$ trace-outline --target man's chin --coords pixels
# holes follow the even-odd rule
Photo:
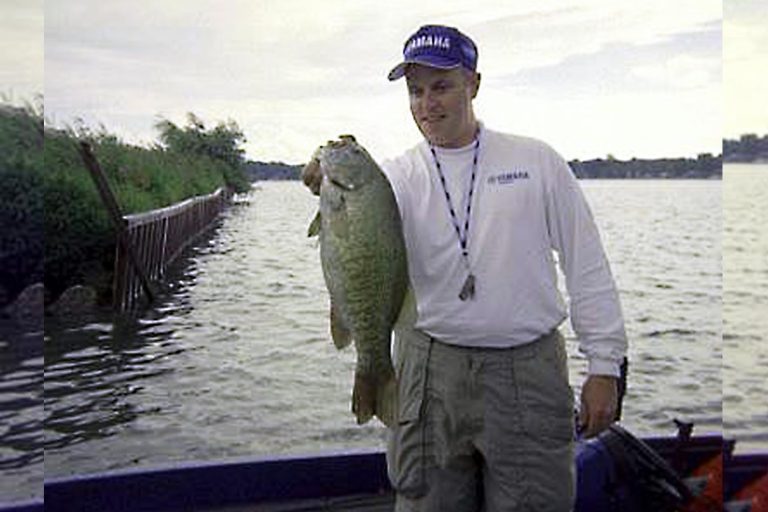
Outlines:
[[[422,133],[428,141],[434,145],[440,146],[444,144],[446,139],[444,135],[437,131],[428,129],[423,129]]]

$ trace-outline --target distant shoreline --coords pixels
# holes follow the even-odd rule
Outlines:
[[[727,159],[722,163],[727,164],[732,164],[755,165],[768,165],[768,158],[758,158],[760,159],[748,160]]]
[[[722,167],[724,163],[755,164],[768,164],[768,135],[762,137],[754,134],[744,134],[737,140],[723,139],[722,143],[723,153],[715,156],[710,153],[701,153],[695,158],[672,158],[619,160],[609,155],[605,159],[573,160],[568,163],[578,179],[722,179]],[[291,165],[280,162],[265,163],[249,161],[246,165],[246,173],[250,182],[266,180],[295,180],[299,179],[303,165]]]
[[[675,158],[619,160],[610,156],[605,159],[595,159],[583,161],[573,160],[569,164],[577,178],[584,179],[722,179],[722,157],[704,153],[695,158]],[[249,181],[299,180],[303,165],[291,165],[280,162],[265,163],[249,161],[244,168]]]
[[[723,154],[725,163],[768,163],[768,134],[761,137],[755,134],[747,134],[740,136],[739,140],[723,139]]]

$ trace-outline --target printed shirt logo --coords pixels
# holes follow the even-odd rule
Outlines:
[[[446,36],[430,35],[425,36],[420,36],[413,39],[409,42],[404,53],[408,54],[420,48],[427,47],[435,47],[447,50],[450,50],[450,38]]]
[[[518,171],[504,172],[491,176],[487,180],[488,185],[511,185],[515,182],[519,180],[525,180],[529,179],[529,175],[527,171],[521,170],[523,171]]]

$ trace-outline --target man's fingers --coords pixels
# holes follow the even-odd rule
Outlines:
[[[301,176],[303,183],[310,189],[313,194],[317,195],[319,194],[320,186],[322,179],[322,174],[320,168],[320,164],[318,159],[313,157],[304,167],[302,171]]]
[[[609,377],[595,376],[589,376],[582,390],[580,413],[580,426],[584,437],[594,437],[607,428],[612,422],[615,416],[616,404],[616,388],[615,379]]]
[[[609,427],[612,422],[613,417],[608,411],[602,411],[598,414],[593,413],[589,415],[584,433],[584,436],[588,438],[594,437],[604,430]]]
[[[590,413],[588,405],[583,403],[581,407],[579,427],[582,437],[587,438],[594,437],[599,431],[599,425],[594,415]]]
[[[578,422],[578,432],[584,434],[588,427],[589,416],[585,402],[582,402],[579,409]]]

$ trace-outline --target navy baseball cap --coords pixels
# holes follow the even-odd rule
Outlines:
[[[443,69],[453,69],[461,66],[471,71],[476,71],[478,54],[476,45],[470,38],[455,28],[439,25],[424,25],[406,41],[403,51],[404,60],[390,71],[388,78],[393,81],[403,77],[408,64],[418,64]]]

